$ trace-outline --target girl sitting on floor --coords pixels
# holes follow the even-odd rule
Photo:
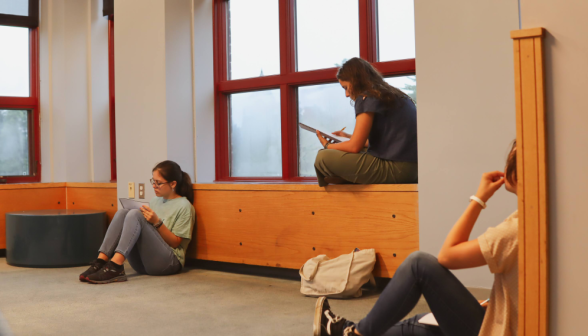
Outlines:
[[[151,183],[157,196],[150,201],[149,206],[145,205],[139,210],[130,210],[124,209],[118,210],[110,224],[96,260],[92,262],[89,268],[79,276],[79,280],[100,284],[123,281],[127,281],[123,263],[127,259],[134,270],[141,274],[156,275],[167,275],[179,273],[184,265],[185,253],[190,240],[195,217],[195,211],[192,205],[194,200],[194,193],[189,175],[181,170],[180,166],[172,161],[164,161],[153,167]]]

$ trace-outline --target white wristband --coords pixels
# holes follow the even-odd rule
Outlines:
[[[486,207],[486,203],[479,198],[475,196],[471,196],[470,199],[471,200],[476,201],[482,208],[483,209],[487,208]]]

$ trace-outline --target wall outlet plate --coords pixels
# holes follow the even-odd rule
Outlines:
[[[140,183],[138,184],[139,188],[138,190],[139,192],[139,199],[145,199],[145,185],[144,183]]]
[[[129,182],[128,185],[128,198],[130,199],[134,199],[135,197],[135,187],[134,182]]]

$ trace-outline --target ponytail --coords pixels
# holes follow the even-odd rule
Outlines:
[[[190,176],[185,172],[183,172],[178,164],[173,161],[167,160],[159,163],[154,167],[152,171],[158,170],[159,172],[166,181],[171,182],[176,181],[176,186],[174,190],[176,194],[187,198],[190,203],[194,204],[194,193]]]
[[[185,172],[182,171],[182,181],[177,183],[175,190],[175,191],[178,195],[186,197],[193,205],[194,201],[194,192],[190,176]]]

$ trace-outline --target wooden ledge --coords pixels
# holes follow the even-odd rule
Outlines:
[[[545,28],[531,28],[529,29],[515,30],[510,33],[512,39],[530,38],[533,37],[543,37],[545,32]]]
[[[7,190],[28,189],[38,189],[57,188],[61,188],[65,187],[66,183],[64,182],[59,182],[57,183],[26,183],[18,184],[20,183],[12,184],[0,184],[0,190]]]
[[[104,182],[66,182],[65,185],[68,188],[101,188],[114,189],[118,188],[116,183]]]
[[[4,184],[0,184],[0,190],[7,190],[30,189],[36,189],[59,188],[101,188],[116,189],[117,187],[116,183],[94,183],[90,182],[86,183],[74,182],[55,182],[53,183],[40,183]]]
[[[277,183],[273,184],[269,183],[265,184],[253,183],[212,183],[210,184],[193,184],[193,190],[214,190],[253,191],[282,191],[315,192],[402,192],[418,192],[418,184],[383,184],[361,185],[354,184],[344,185],[330,185],[324,188],[319,186],[315,183]]]

